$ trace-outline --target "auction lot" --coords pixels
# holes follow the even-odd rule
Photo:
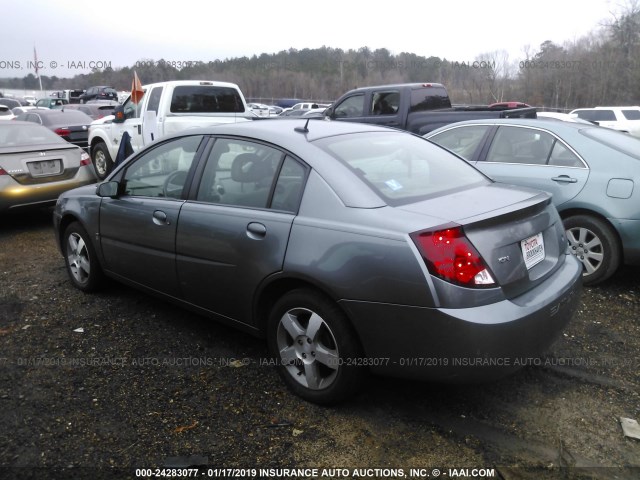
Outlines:
[[[250,476],[280,478],[292,468],[319,469],[305,473],[311,478],[338,478],[391,474],[412,478],[435,478],[434,469],[439,469],[442,478],[478,475],[485,478],[640,478],[640,440],[624,437],[619,417],[640,420],[640,305],[637,269],[625,268],[602,286],[584,289],[581,308],[572,323],[544,357],[528,360],[529,365],[512,377],[490,384],[457,387],[371,377],[365,391],[347,403],[330,409],[306,403],[288,392],[270,362],[263,342],[113,282],[100,294],[86,295],[72,287],[54,241],[50,210],[0,218],[0,432],[0,478],[136,478],[136,469],[150,470],[193,464],[210,466],[207,477]]]

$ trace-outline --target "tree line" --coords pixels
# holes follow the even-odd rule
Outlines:
[[[203,79],[237,83],[247,98],[269,103],[281,98],[293,98],[318,101],[331,101],[350,89],[361,86],[411,82],[435,82],[445,84],[454,103],[483,104],[504,101],[519,101],[540,107],[562,110],[599,105],[640,105],[640,8],[637,0],[631,0],[622,13],[614,14],[611,21],[577,40],[560,45],[548,40],[536,48],[524,47],[524,57],[513,61],[505,51],[486,52],[469,63],[432,56],[427,57],[405,52],[394,54],[384,48],[373,50],[366,48],[343,50],[338,48],[290,49],[276,53],[185,64],[143,58],[130,67],[99,70],[69,78],[41,76],[43,88],[50,90],[84,88],[94,85],[110,85],[119,90],[130,90],[134,69],[144,84],[170,80]],[[0,79],[0,88],[38,90],[40,81],[34,74],[25,77]]]

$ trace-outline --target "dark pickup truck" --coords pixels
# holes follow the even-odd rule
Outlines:
[[[324,116],[334,120],[378,124],[405,130],[421,135],[447,124],[466,120],[492,118],[512,118],[517,117],[536,118],[536,108],[527,108],[505,109],[499,106],[494,107],[484,106],[452,106],[447,90],[441,83],[421,83],[419,84],[401,84],[359,88],[349,91],[338,99],[324,112]]]

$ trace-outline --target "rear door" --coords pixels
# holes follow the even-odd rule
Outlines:
[[[483,172],[497,182],[526,186],[546,191],[552,194],[554,204],[558,207],[572,199],[583,189],[590,173],[587,164],[563,141],[549,132],[538,128],[515,126],[499,126],[490,144],[480,160],[472,163]]]
[[[278,149],[256,142],[231,138],[218,138],[209,154],[199,185],[182,209],[177,232],[177,266],[180,285],[187,300],[214,313],[250,324],[254,293],[262,281],[268,276],[281,270],[292,223],[298,208],[306,173],[304,165]]]
[[[106,269],[124,278],[149,288],[175,297],[179,296],[175,259],[175,242],[179,213],[183,203],[183,190],[196,159],[202,136],[195,135],[166,141],[147,151],[132,161],[122,175],[120,195],[116,198],[103,198],[100,209],[100,238]]]

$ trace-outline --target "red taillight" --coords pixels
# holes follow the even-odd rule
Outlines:
[[[8,175],[8,171],[7,173],[1,166],[0,168],[0,175]]]
[[[481,256],[466,237],[461,227],[457,226],[435,231],[418,232],[411,235],[432,274],[449,282],[468,287],[480,287],[495,286],[495,282],[488,270]]]
[[[55,130],[53,132],[61,136],[67,136],[71,134],[71,130],[67,128],[63,127],[62,127]]]
[[[89,155],[87,153],[83,152],[81,156],[80,165],[81,166],[86,166],[91,165],[91,159]]]

